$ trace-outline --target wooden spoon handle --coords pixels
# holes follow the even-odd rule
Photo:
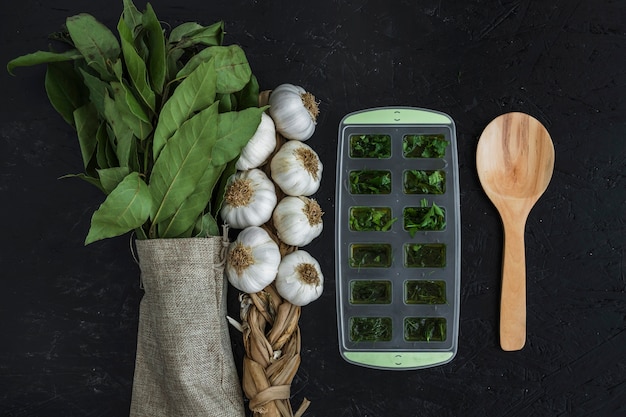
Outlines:
[[[526,275],[524,233],[525,222],[504,223],[504,250],[502,270],[502,277],[500,323],[500,344],[502,349],[506,351],[513,351],[522,349],[525,343],[526,333]]]

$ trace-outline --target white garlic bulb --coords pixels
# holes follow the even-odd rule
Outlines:
[[[277,291],[284,299],[297,306],[302,306],[306,305],[320,297],[323,291],[323,286],[324,280],[319,263],[307,252],[303,250],[297,250],[284,256],[278,268],[275,284]]]
[[[293,196],[309,196],[315,193],[319,188],[322,176],[323,166],[316,152],[309,146],[302,142],[291,140],[283,144],[279,150],[274,156],[270,162],[271,177],[285,194]]]
[[[288,245],[301,247],[306,245],[321,234],[323,227],[322,217],[323,213],[320,206],[315,200],[302,196],[286,196],[277,205],[272,216],[274,226],[277,232],[277,235],[280,240]]]
[[[261,291],[275,279],[281,259],[279,247],[263,228],[252,226],[241,231],[236,240],[229,245],[226,257],[225,273],[229,282],[239,290],[251,294]]]
[[[266,222],[270,219],[277,202],[277,198],[274,185],[264,172],[259,169],[253,169],[245,171],[239,171],[228,179],[226,187],[226,192],[220,213],[223,221],[233,228],[243,229],[249,226],[259,226]]]
[[[319,113],[318,105],[314,96],[303,88],[292,84],[282,84],[272,91],[269,98],[269,112],[276,126],[276,130],[287,139],[291,139],[303,141],[308,139],[313,135],[316,123],[316,119]]]
[[[277,144],[276,135],[276,130],[272,119],[267,113],[262,113],[260,123],[255,133],[246,145],[242,150],[239,158],[235,165],[238,170],[247,170],[259,167],[266,161],[274,150]]]

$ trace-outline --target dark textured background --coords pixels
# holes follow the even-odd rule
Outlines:
[[[295,407],[305,396],[313,402],[306,416],[368,417],[391,416],[626,416],[626,279],[625,275],[626,131],[626,2],[589,0],[413,1],[372,0],[299,2],[250,0],[206,1],[154,0],[153,5],[160,19],[173,25],[194,19],[204,24],[225,20],[227,44],[241,44],[263,89],[287,82],[303,85],[321,100],[321,115],[315,136],[308,142],[319,153],[325,167],[322,189],[316,196],[326,212],[324,233],[307,249],[320,260],[328,282],[322,299],[302,309],[303,361],[291,389]],[[138,270],[131,257],[127,236],[83,247],[91,215],[103,199],[97,190],[78,180],[57,180],[62,175],[80,170],[81,161],[74,133],[49,106],[43,87],[44,67],[18,69],[16,78],[0,70],[0,271],[0,416],[128,416],[135,350],[138,306],[141,295]],[[349,365],[338,356],[333,263],[334,176],[338,121],[348,112],[388,104],[431,108],[450,114],[456,122],[459,148],[462,226],[462,277],[459,352],[450,364],[426,370],[403,372],[376,371]],[[497,333],[502,231],[497,213],[479,187],[474,160],[477,139],[489,120],[507,111],[527,111],[545,124],[555,143],[556,165],[552,182],[527,222],[528,336],[524,350],[507,354],[499,349]],[[122,2],[65,0],[46,1],[24,0],[0,4],[0,62],[48,46],[46,36],[59,28],[67,16],[87,11],[114,29]],[[241,342],[233,339],[237,360],[242,353]]]

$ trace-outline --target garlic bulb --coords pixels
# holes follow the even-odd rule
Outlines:
[[[306,305],[320,297],[323,291],[323,284],[324,280],[319,263],[307,252],[303,250],[297,250],[285,256],[284,256],[278,268],[275,284],[277,290],[282,297],[291,303],[297,306],[302,306]]]
[[[259,169],[253,169],[246,171],[240,171],[230,177],[227,183],[225,196],[220,213],[223,220],[233,228],[243,229],[249,226],[259,226],[266,222],[270,219],[277,202],[277,198],[274,185],[264,172]]]
[[[269,98],[269,112],[276,126],[276,130],[287,139],[291,139],[303,141],[308,139],[313,135],[319,110],[314,96],[301,87],[290,84],[282,84],[272,91]]]
[[[226,257],[225,273],[230,283],[239,290],[251,294],[261,291],[275,279],[281,259],[279,247],[263,228],[252,226],[241,231],[236,240],[229,245]]]
[[[286,196],[277,205],[272,216],[274,226],[277,232],[278,238],[283,242],[289,245],[296,246],[304,246],[320,235],[323,229],[322,217],[323,213],[319,205],[315,200],[302,196]]]
[[[235,165],[238,170],[247,170],[259,167],[266,161],[274,150],[277,142],[276,137],[276,130],[272,119],[267,113],[262,113],[260,123],[255,133],[243,149],[239,158]]]
[[[270,163],[271,176],[274,181],[285,194],[293,196],[308,196],[313,194],[319,189],[323,168],[323,166],[316,152],[310,147],[302,142],[291,140],[282,145],[278,152],[275,154]]]

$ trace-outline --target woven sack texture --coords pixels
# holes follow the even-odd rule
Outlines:
[[[140,240],[136,241],[142,281],[145,292],[140,304],[137,348],[130,417],[176,417],[180,416],[209,417],[231,417],[244,416],[243,396],[233,357],[226,316],[226,283],[221,265],[222,238],[208,238],[162,239]]]

